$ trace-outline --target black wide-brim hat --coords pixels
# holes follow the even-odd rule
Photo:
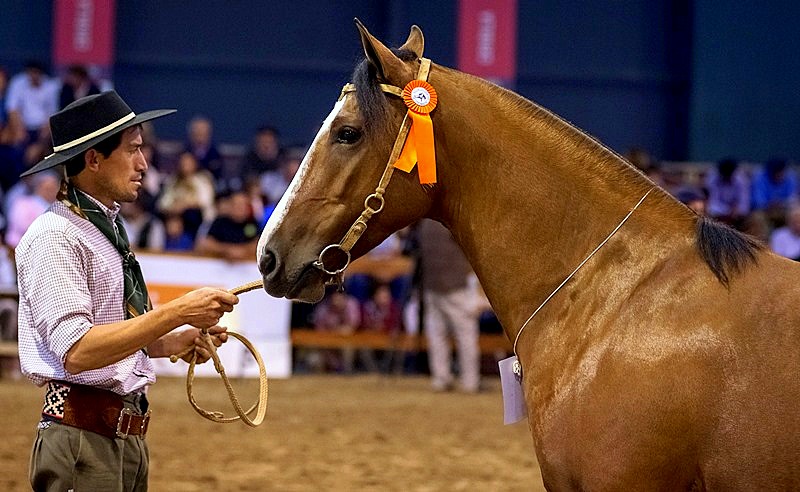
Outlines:
[[[139,114],[134,113],[119,95],[113,90],[101,94],[87,96],[77,100],[51,116],[49,120],[53,145],[53,153],[22,174],[23,177],[55,167],[80,154],[99,142],[130,127],[176,112],[176,109],[162,109],[149,111]]]

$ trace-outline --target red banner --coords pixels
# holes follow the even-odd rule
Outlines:
[[[459,0],[458,42],[458,66],[460,70],[505,85],[513,85],[516,78],[517,54],[517,0]]]
[[[54,5],[53,61],[56,66],[64,66],[72,64],[101,67],[109,70],[114,62],[115,28],[115,0],[55,0]]]

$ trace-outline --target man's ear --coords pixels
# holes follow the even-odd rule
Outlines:
[[[99,168],[101,155],[96,149],[90,149],[84,153],[84,169],[88,169],[96,172]]]

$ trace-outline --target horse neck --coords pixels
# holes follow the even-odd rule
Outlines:
[[[512,340],[522,324],[533,311],[618,224],[649,190],[654,189],[639,210],[637,220],[651,220],[658,215],[658,235],[668,239],[670,230],[688,230],[691,214],[621,158],[588,136],[552,114],[519,96],[476,79],[453,71],[445,71],[439,92],[450,97],[442,97],[440,119],[444,128],[438,134],[437,157],[441,185],[440,198],[432,213],[449,227],[472,264],[497,315]],[[614,238],[624,242],[631,232],[623,226]],[[447,108],[446,101],[463,101],[467,103]]]

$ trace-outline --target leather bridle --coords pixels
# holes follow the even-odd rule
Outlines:
[[[395,169],[394,164],[400,155],[409,133],[411,126],[411,119],[407,113],[403,119],[384,171],[374,192],[366,197],[364,201],[364,209],[358,218],[352,224],[339,243],[329,244],[322,250],[313,266],[332,277],[329,283],[341,285],[343,274],[350,263],[351,257],[350,251],[367,229],[367,223],[371,217],[383,210],[385,203],[384,194]],[[325,266],[325,257],[334,254],[337,250],[344,254],[345,260],[344,265],[338,268],[330,268]],[[427,81],[432,61],[426,58],[420,58],[420,67],[415,80]],[[383,92],[402,98],[402,88],[387,84],[380,84],[379,86]],[[346,95],[356,90],[355,84],[346,84],[343,88],[338,100],[342,100]]]

